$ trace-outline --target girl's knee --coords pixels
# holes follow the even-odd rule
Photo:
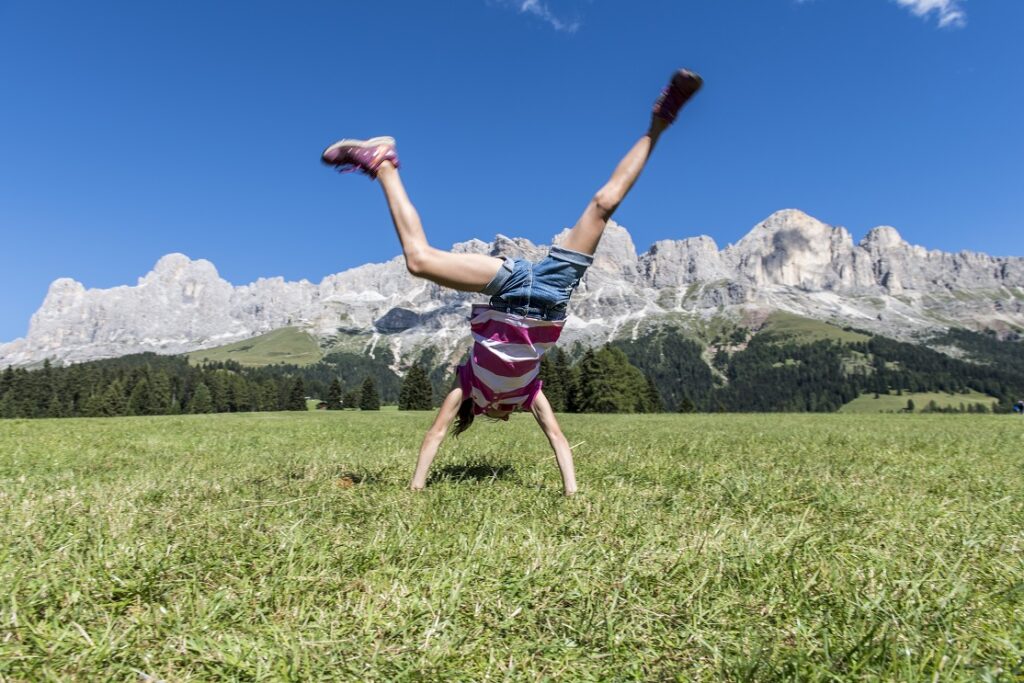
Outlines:
[[[594,196],[592,200],[592,204],[600,215],[606,219],[612,215],[617,208],[622,198],[620,194],[612,189],[606,187],[598,191]]]

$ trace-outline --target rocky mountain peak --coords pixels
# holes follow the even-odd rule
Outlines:
[[[884,249],[908,245],[895,227],[888,226],[878,226],[870,230],[861,242],[861,246],[868,249]]]
[[[853,246],[849,235],[844,229],[832,227],[798,210],[788,209],[773,214],[757,225],[740,241],[725,250],[725,256],[739,271],[757,285],[776,284],[803,287],[821,287],[832,278],[831,266],[836,257]]]
[[[85,292],[85,288],[83,284],[71,278],[62,277],[53,281],[48,289],[47,297],[54,296],[63,296],[80,294]]]
[[[139,279],[140,285],[156,282],[161,282],[208,281],[212,282],[220,279],[219,273],[213,263],[205,259],[198,259],[194,260],[181,253],[171,253],[161,257],[147,275]]]

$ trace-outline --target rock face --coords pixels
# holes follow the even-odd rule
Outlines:
[[[845,228],[829,226],[797,210],[784,210],[771,215],[735,244],[720,250],[709,236],[659,241],[639,256],[627,230],[611,222],[591,268],[575,295],[563,339],[597,343],[666,322],[679,324],[720,314],[746,320],[751,312],[778,309],[830,322],[852,325],[900,338],[948,327],[1024,329],[1024,258],[999,258],[971,252],[945,253],[907,244],[893,227],[876,227],[857,245]],[[383,264],[368,264],[325,278],[318,284],[272,278],[237,287],[220,278],[212,263],[170,253],[134,285],[96,291],[69,279],[56,279],[33,319],[27,337],[0,346],[0,366],[36,363],[46,358],[74,362],[141,352],[178,353],[221,345],[287,326],[300,326],[320,338],[323,346],[372,352],[383,344],[403,359],[429,346],[449,355],[461,350],[469,306],[483,297],[449,290],[409,276],[400,257]],[[453,251],[539,259],[547,250],[524,239],[498,236],[490,245],[477,239],[454,245]],[[565,230],[553,242],[564,240]]]

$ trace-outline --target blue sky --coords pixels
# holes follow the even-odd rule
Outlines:
[[[265,275],[317,280],[354,265],[388,259],[399,252],[379,189],[361,176],[339,176],[318,164],[319,150],[339,137],[395,135],[407,185],[437,246],[500,232],[543,242],[572,221],[646,123],[649,105],[674,67],[688,65],[705,75],[707,86],[663,140],[639,184],[616,216],[643,251],[653,240],[709,234],[723,247],[776,209],[795,207],[851,230],[857,239],[876,224],[894,224],[908,240],[934,248],[1024,255],[1024,91],[1019,70],[1024,62],[1024,2],[960,0],[503,0],[275,2],[65,2],[0,0],[0,292],[0,341],[22,336],[52,279],[68,275],[93,288],[132,283],[168,251],[213,260],[224,278],[239,285]]]

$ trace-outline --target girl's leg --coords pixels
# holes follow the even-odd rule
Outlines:
[[[594,254],[608,221],[637,179],[658,139],[669,123],[659,117],[653,117],[648,132],[638,140],[618,164],[609,180],[594,196],[575,225],[561,245],[562,247],[587,254]]]
[[[401,243],[407,267],[410,273],[449,288],[465,291],[479,292],[494,278],[503,263],[501,259],[483,254],[458,254],[433,248],[428,242],[417,211],[407,196],[397,168],[390,161],[384,161],[377,170],[377,177],[386,197],[398,237]]]

